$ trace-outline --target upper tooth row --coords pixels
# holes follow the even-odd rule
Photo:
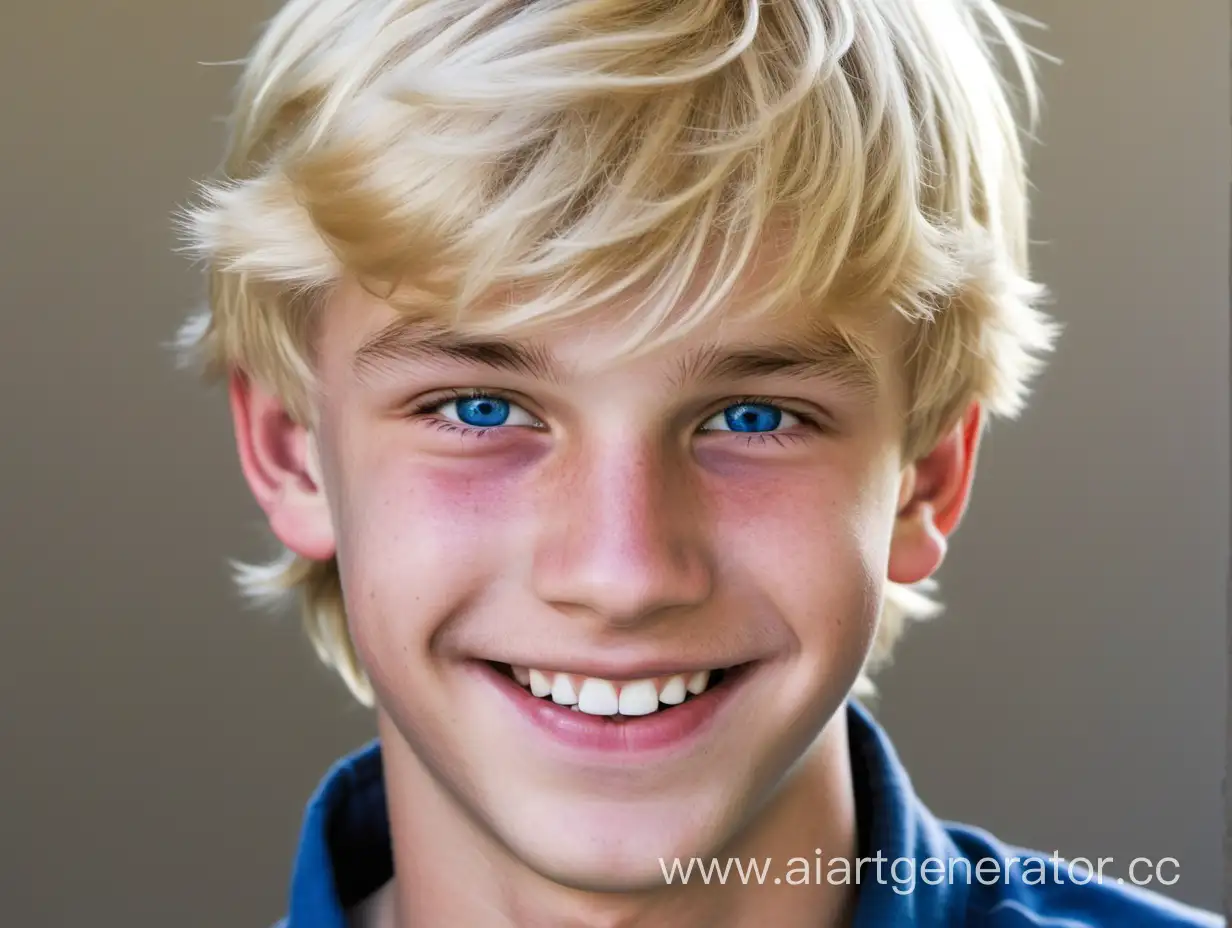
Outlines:
[[[619,684],[604,679],[590,677],[578,678],[566,673],[553,673],[513,666],[513,674],[519,683],[530,688],[532,694],[538,697],[550,697],[559,705],[576,706],[579,711],[594,715],[645,715],[655,712],[660,704],[675,705],[682,703],[688,694],[700,695],[708,685],[710,673],[705,670],[686,675],[679,674],[658,680],[646,679]]]

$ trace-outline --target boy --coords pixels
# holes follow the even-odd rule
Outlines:
[[[985,416],[1014,414],[1054,334],[1027,266],[1026,186],[1018,126],[993,50],[1016,66],[1029,116],[1035,109],[1030,63],[1009,19],[987,0],[290,0],[255,50],[242,82],[225,174],[185,216],[190,239],[210,270],[211,312],[185,331],[185,344],[228,381],[243,473],[286,554],[240,575],[251,596],[298,598],[317,651],[377,713],[379,742],[338,763],[308,808],[291,888],[288,928],[511,926],[1110,926],[1217,925],[1217,919],[1056,860],[1008,848],[980,831],[937,823],[915,796],[884,735],[856,701],[909,618],[932,609],[919,590],[937,569],[966,505]]]

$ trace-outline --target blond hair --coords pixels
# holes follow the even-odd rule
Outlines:
[[[270,23],[243,72],[224,172],[181,217],[190,249],[209,267],[209,310],[186,324],[179,343],[215,377],[239,369],[273,389],[300,423],[313,423],[313,319],[333,287],[348,274],[399,308],[496,333],[580,316],[630,295],[631,349],[682,334],[714,318],[773,219],[790,229],[784,258],[749,312],[802,305],[890,310],[912,323],[904,361],[909,402],[903,437],[908,454],[922,454],[976,400],[994,415],[1014,416],[1055,330],[1038,308],[1043,291],[1029,276],[1024,143],[1038,112],[1031,56],[1011,17],[990,0],[291,0]],[[299,599],[307,631],[319,654],[366,705],[373,696],[350,640],[336,561],[308,561],[285,550],[271,565],[238,566],[241,589],[257,600]],[[867,674],[886,661],[907,620],[937,610],[923,591],[890,584],[860,691],[870,691]],[[512,287],[533,287],[534,299],[493,309],[485,296]]]

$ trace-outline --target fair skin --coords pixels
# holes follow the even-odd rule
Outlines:
[[[977,406],[919,461],[901,459],[903,393],[892,324],[880,329],[878,359],[865,368],[825,345],[811,364],[766,363],[767,348],[807,343],[791,320],[712,326],[637,359],[610,357],[611,328],[597,323],[479,345],[458,338],[439,344],[415,328],[370,346],[398,318],[394,310],[352,285],[343,285],[322,315],[316,362],[321,388],[313,434],[292,421],[276,398],[239,373],[232,379],[231,398],[243,471],[276,536],[308,559],[338,558],[354,643],[375,691],[397,876],[356,921],[391,928],[454,926],[812,928],[850,923],[854,886],[665,885],[660,858],[773,858],[783,872],[789,858],[855,857],[856,821],[843,707],[871,644],[884,582],[914,583],[934,573],[967,501],[980,426]],[[645,691],[664,695],[618,719],[597,695]],[[682,703],[664,690],[676,674],[690,681],[703,670],[711,685]],[[524,683],[530,668],[567,681],[545,697]]]

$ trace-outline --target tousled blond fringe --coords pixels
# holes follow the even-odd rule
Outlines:
[[[178,345],[214,378],[239,368],[276,391],[299,422],[313,422],[313,321],[332,288],[348,274],[401,308],[476,331],[499,335],[580,318],[619,299],[627,305],[628,352],[645,351],[732,311],[725,303],[761,240],[784,229],[786,246],[769,282],[740,311],[753,314],[815,306],[851,314],[896,313],[912,325],[904,359],[910,402],[903,433],[908,455],[923,453],[973,400],[995,415],[1015,416],[1056,333],[1028,271],[1027,190],[1022,145],[1038,114],[1031,55],[1011,17],[991,0],[487,0],[291,0],[271,22],[243,71],[224,171],[179,218],[189,250],[209,268],[209,309],[184,326]],[[372,692],[350,640],[337,565],[284,554],[269,565],[237,567],[241,590],[259,602],[300,601],[309,637],[359,700],[371,704]],[[871,692],[868,674],[885,663],[908,621],[938,611],[926,591],[890,585],[859,692]],[[535,298],[496,304],[487,297],[517,287]]]

